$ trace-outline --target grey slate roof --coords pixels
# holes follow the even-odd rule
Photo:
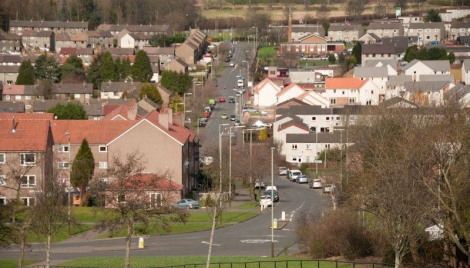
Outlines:
[[[355,67],[354,70],[354,77],[358,77],[362,78],[366,77],[369,78],[384,77],[388,77],[388,74],[387,67],[383,66],[384,67]]]
[[[142,83],[138,82],[102,82],[101,85],[101,91],[104,92],[121,92],[128,91],[129,94],[133,91],[139,91],[142,85]]]
[[[0,101],[0,113],[24,113],[25,111],[25,103],[23,102],[14,102],[4,101]]]
[[[91,83],[55,83],[54,85],[53,83],[52,93],[55,94],[93,94],[93,84]]]
[[[445,92],[444,93],[444,98],[447,99],[454,98],[458,101],[459,100],[466,95],[470,94],[470,86],[468,85],[458,84],[453,87]]]
[[[286,143],[318,143],[331,143],[341,143],[341,133],[342,132],[338,131],[337,132],[319,133],[297,134],[286,134]]]
[[[57,104],[60,103],[64,105],[66,105],[68,101],[64,100],[35,100],[33,103],[33,108],[32,108],[34,112],[46,112]]]
[[[426,61],[421,61],[424,64],[435,71],[450,71],[450,62],[447,60],[424,60]],[[414,59],[414,60],[409,63],[405,66],[404,65],[403,70],[407,70],[408,69],[419,62],[419,60]]]
[[[362,54],[393,54],[395,53],[395,49],[393,45],[391,44],[363,44],[362,47]]]
[[[390,87],[400,87],[404,86],[405,82],[410,82],[413,80],[411,75],[396,75],[394,76],[390,76],[388,77],[387,86]]]
[[[395,48],[395,53],[404,53],[413,41],[414,40],[410,40],[410,37],[406,36],[394,36],[396,37],[392,37],[384,38],[382,39],[382,43],[387,44],[392,44]]]
[[[149,55],[175,55],[175,48],[173,47],[144,47],[143,50]]]
[[[20,55],[16,55],[0,54],[0,63],[9,63],[20,64],[21,62],[21,57]]]
[[[445,86],[449,84],[449,82],[445,81],[418,81],[416,82],[405,82],[405,85],[406,91],[413,92],[436,92],[442,90]]]
[[[98,102],[91,102],[88,104],[83,106],[85,111],[88,116],[104,116],[104,110],[102,104]]]
[[[442,22],[423,22],[421,23],[410,23],[408,29],[433,29],[438,28],[443,29],[445,28],[445,24]]]
[[[50,27],[59,28],[84,28],[88,29],[88,22],[72,21],[49,21],[17,20],[10,20],[10,27],[25,27],[46,28],[44,27],[52,28]]]
[[[397,70],[398,62],[397,60],[389,59],[378,59],[376,60],[367,60],[365,63],[364,67],[377,67],[390,65],[394,70]]]
[[[373,29],[371,30],[380,29],[403,29],[403,27],[402,23],[392,22],[393,23],[387,22],[371,22],[368,27],[368,29]]]
[[[402,103],[408,104],[408,105],[416,108],[419,106],[414,103],[403,98],[399,97],[393,97],[393,98],[386,100],[385,101],[381,103],[381,107],[382,106],[386,108],[393,107],[397,104]]]
[[[419,79],[421,80],[419,81],[443,81],[454,82],[455,80],[454,75],[448,74],[450,75],[444,75],[440,74],[442,75],[420,75]]]
[[[19,67],[21,66],[6,66],[0,65],[0,73],[18,73],[19,71]]]

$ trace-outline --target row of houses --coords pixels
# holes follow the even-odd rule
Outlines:
[[[129,105],[119,105],[100,121],[90,120],[55,120],[53,114],[21,113],[0,113],[0,204],[4,204],[17,197],[14,190],[20,183],[20,198],[25,205],[35,205],[35,193],[42,190],[46,181],[53,179],[68,186],[70,182],[70,168],[83,140],[87,140],[93,154],[95,162],[94,179],[109,182],[114,178],[108,178],[107,173],[114,157],[119,156],[124,162],[126,156],[137,152],[142,158],[144,168],[141,174],[153,174],[164,179],[172,185],[177,192],[176,199],[181,198],[191,191],[196,189],[196,176],[199,166],[198,160],[199,150],[198,140],[195,134],[179,124],[173,122],[171,110],[151,111],[140,116],[129,117],[131,108]],[[148,196],[154,200],[162,200],[163,192],[167,189],[152,189]],[[12,178],[12,173],[21,176],[20,182]],[[161,198],[155,198],[157,194]],[[55,176],[50,176],[54,172]]]

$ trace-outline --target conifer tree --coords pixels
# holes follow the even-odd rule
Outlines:
[[[73,187],[77,187],[80,191],[80,200],[84,201],[83,198],[87,186],[89,182],[92,178],[94,173],[95,164],[94,162],[94,158],[88,143],[86,139],[83,140],[75,158],[73,161],[70,177]]]
[[[117,69],[113,60],[110,52],[105,52],[107,53],[104,53],[102,61],[99,69],[102,80],[103,81],[116,81],[117,75]]]
[[[134,63],[131,70],[133,80],[137,82],[149,82],[152,77],[153,73],[150,61],[148,56],[147,53],[141,50],[142,51],[137,52]]]
[[[35,83],[35,72],[30,60],[26,60],[24,61],[23,61],[19,69],[19,74],[16,81],[16,84],[21,85],[34,85]]]

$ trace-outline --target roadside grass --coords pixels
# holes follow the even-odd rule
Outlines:
[[[178,222],[171,223],[171,229],[168,231],[163,229],[157,224],[152,224],[145,228],[141,224],[137,224],[134,230],[134,235],[161,235],[179,233],[183,233],[210,230],[212,225],[212,217],[203,209],[197,211],[193,211],[185,223],[176,223]],[[217,228],[223,227],[231,224],[235,222],[239,222],[253,217],[257,215],[257,213],[247,212],[238,212],[226,211],[222,213],[222,223],[217,224]],[[106,238],[123,237],[127,234],[125,228],[112,232],[102,233],[98,238]]]
[[[71,236],[78,235],[86,231],[93,229],[93,225],[91,224],[76,224],[71,226]],[[66,225],[56,234],[52,236],[52,242],[55,243],[62,241],[63,241],[69,238],[68,231],[68,226]],[[28,235],[27,238],[27,243],[32,243],[45,242],[46,238],[40,235],[35,233],[31,230],[30,230]],[[0,265],[0,267],[4,267],[2,266]]]
[[[332,261],[318,261],[309,259],[306,257],[282,256],[273,258],[249,256],[237,256],[215,257],[211,257],[211,267],[218,268],[296,268],[309,267],[332,268],[344,268],[355,267],[360,268],[371,267],[371,265],[364,265],[349,263],[344,263]],[[199,256],[197,257],[131,257],[131,265],[134,267],[166,267],[187,265],[193,268],[204,268],[207,256]],[[62,266],[78,266],[107,268],[122,267],[124,264],[124,257],[88,257],[86,258],[81,258],[63,263]]]
[[[259,203],[254,201],[248,201],[250,202],[246,202],[236,208],[243,209],[259,209]]]
[[[303,66],[307,67],[314,66],[328,66],[329,64],[328,60],[306,60],[304,61],[299,61],[299,66]]]
[[[17,268],[18,266],[18,260],[16,259],[5,259],[1,260],[0,258],[0,267],[5,268]],[[41,261],[33,260],[24,260],[23,262],[23,266],[25,266],[40,262]]]

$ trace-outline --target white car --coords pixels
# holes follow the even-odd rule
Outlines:
[[[322,188],[322,184],[321,179],[316,179],[312,180],[312,181],[310,185],[310,188],[315,189]]]
[[[272,201],[271,196],[267,195],[262,195],[264,196],[261,196],[260,202],[260,206],[271,207],[272,207]]]
[[[278,168],[279,172],[280,177],[281,176],[283,176],[287,175],[287,170],[289,170],[285,167],[282,166]]]
[[[256,181],[255,184],[255,189],[257,189],[261,187],[262,189],[265,188],[265,185],[263,181],[261,181],[261,183],[258,181]]]
[[[236,66],[235,65],[235,63],[234,62],[230,62],[229,66],[232,67]]]
[[[297,178],[302,175],[302,172],[299,170],[289,170],[288,172],[288,176],[289,180],[293,182],[297,182]]]

